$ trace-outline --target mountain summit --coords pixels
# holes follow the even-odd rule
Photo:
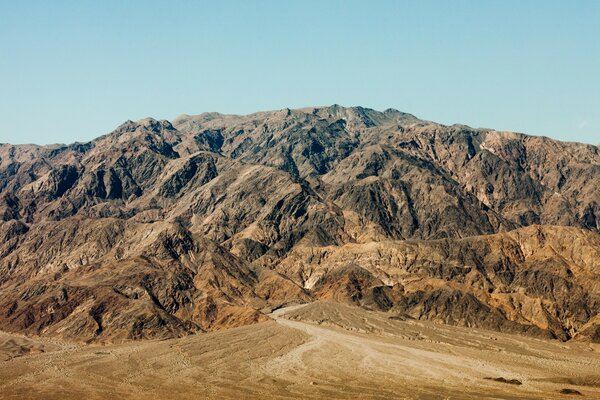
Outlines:
[[[365,108],[337,106],[279,110],[242,116],[207,113],[194,116],[182,115],[171,122],[149,118],[126,122],[110,133],[88,143],[46,146],[0,144],[0,302],[0,323],[4,330],[96,342],[173,337],[267,320],[270,310],[286,303],[328,299],[383,311],[399,318],[413,318],[563,339],[600,340],[600,151],[595,146],[460,125],[444,126],[391,109],[381,112]]]

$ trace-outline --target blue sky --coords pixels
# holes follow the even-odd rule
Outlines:
[[[45,143],[85,141],[110,131],[125,120],[149,117],[172,119],[182,113],[195,114],[207,111],[235,113],[326,104],[360,105],[377,109],[394,108],[445,124],[457,123],[550,136],[564,140],[600,143],[600,1],[477,1],[355,1],[351,0],[245,1],[0,1],[0,142],[25,143]]]

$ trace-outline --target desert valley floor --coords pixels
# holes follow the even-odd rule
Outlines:
[[[122,398],[126,399],[193,398],[235,399],[288,398],[469,399],[489,398],[506,399],[600,398],[600,344],[552,341],[469,328],[461,328],[418,321],[334,303],[319,301],[310,304],[280,308],[271,314],[272,320],[248,326],[160,341],[144,341],[113,345],[84,345],[6,334],[0,334],[0,399],[89,399]]]

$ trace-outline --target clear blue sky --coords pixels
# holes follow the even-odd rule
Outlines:
[[[457,123],[550,136],[565,140],[600,143],[600,1],[489,1],[350,1],[323,0],[233,1],[52,1],[0,0],[0,142],[25,143],[45,143],[85,141],[110,131],[125,120],[149,117],[171,119],[182,113],[195,114],[207,111],[246,113],[263,110],[330,104],[361,105],[381,110],[391,107],[445,124]]]

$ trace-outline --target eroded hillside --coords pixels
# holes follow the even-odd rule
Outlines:
[[[510,133],[435,124],[397,111],[334,106],[233,116],[214,113],[179,117],[172,122],[149,119],[129,121],[93,142],[47,146],[0,144],[0,322],[2,329],[94,342],[173,337],[264,321],[270,308],[290,302],[331,299],[419,319],[562,339],[600,340],[600,207],[600,155],[598,147]]]

